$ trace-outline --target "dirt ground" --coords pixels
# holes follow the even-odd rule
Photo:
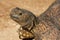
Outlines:
[[[20,26],[20,25],[15,22],[11,19],[9,14],[10,14],[11,9],[17,7],[26,9],[32,12],[37,16],[38,16],[44,12],[55,0],[0,0],[0,40],[19,40],[18,33],[17,35],[17,31]]]

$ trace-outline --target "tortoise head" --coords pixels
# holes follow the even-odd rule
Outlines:
[[[36,18],[34,14],[31,12],[27,10],[16,7],[17,8],[13,8],[10,13],[11,18],[15,21],[21,25],[25,25],[30,23]]]

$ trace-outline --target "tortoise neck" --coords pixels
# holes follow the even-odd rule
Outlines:
[[[38,19],[36,18],[31,22],[27,23],[26,25],[22,26],[23,29],[31,31],[38,23],[39,25]]]

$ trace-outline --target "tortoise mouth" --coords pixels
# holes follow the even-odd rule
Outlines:
[[[11,15],[11,17],[18,19],[18,15]]]

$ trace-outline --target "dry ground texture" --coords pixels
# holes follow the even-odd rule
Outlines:
[[[10,15],[10,10],[15,7],[18,7],[26,9],[31,11],[37,16],[38,16],[46,10],[55,0],[0,0],[0,40],[19,40],[17,32],[17,28],[18,29],[20,25],[19,25],[10,18],[9,13]]]

